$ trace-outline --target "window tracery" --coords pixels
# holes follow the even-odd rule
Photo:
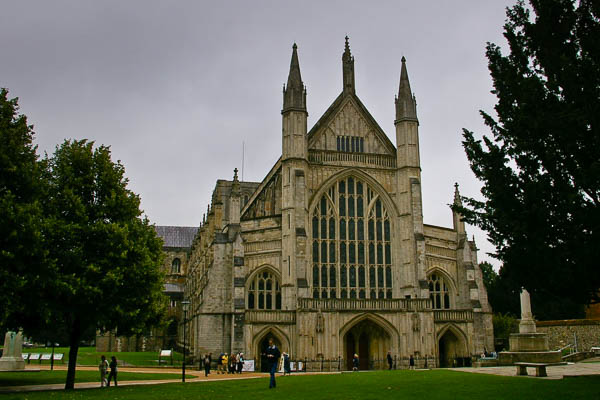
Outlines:
[[[312,235],[312,286],[314,298],[392,298],[391,222],[380,196],[361,180],[351,176],[335,183],[324,193],[311,213]]]
[[[281,289],[280,284],[276,276],[271,271],[262,271],[255,275],[255,276],[248,288],[247,295],[247,309],[272,310],[281,310]]]
[[[428,282],[430,294],[430,298],[432,302],[433,309],[451,309],[450,298],[450,292],[449,287],[443,277],[439,274],[434,273],[429,276]]]

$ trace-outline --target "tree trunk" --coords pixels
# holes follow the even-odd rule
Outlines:
[[[65,387],[65,390],[74,389],[75,378],[77,357],[81,335],[81,331],[78,319],[76,319],[71,328],[70,341],[69,358],[68,365],[68,369]]]

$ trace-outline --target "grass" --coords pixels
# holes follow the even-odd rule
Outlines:
[[[39,385],[46,384],[65,383],[67,372],[66,370],[57,370],[53,371],[27,372],[0,372],[0,387],[28,385]],[[137,373],[118,371],[118,379],[121,381],[144,380],[154,380],[181,379],[181,374],[155,373]],[[78,370],[76,373],[76,382],[99,382],[99,371]],[[195,376],[186,374],[186,378],[193,379]]]
[[[186,398],[218,400],[244,397],[245,400],[262,399],[308,399],[312,400],[327,399],[362,400],[379,399],[386,400],[399,398],[436,400],[461,399],[504,399],[508,400],[527,399],[576,399],[597,399],[600,392],[600,377],[583,377],[558,380],[549,380],[521,377],[508,377],[443,370],[429,371],[391,371],[351,373],[336,375],[312,375],[285,377],[277,377],[278,387],[274,390],[268,390],[268,378],[232,381],[134,386],[103,389],[14,394],[0,395],[0,400],[79,399],[96,399],[127,400],[155,399],[166,400]]]
[[[79,365],[97,366],[100,362],[100,357],[103,353],[110,362],[110,356],[115,355],[118,360],[122,361],[124,366],[151,367],[159,366],[158,361],[158,351],[154,352],[97,352],[95,347],[80,347],[78,352],[77,363]],[[23,349],[23,353],[52,353],[52,348],[31,348],[29,349]],[[69,347],[55,347],[55,353],[64,353],[64,364],[68,363]],[[173,352],[173,366],[181,366],[182,358],[182,354],[177,352]],[[162,366],[171,366],[169,358],[166,363],[161,363]],[[39,365],[39,361],[31,361],[31,365]],[[46,360],[41,364],[50,364],[50,361]],[[59,360],[58,364],[62,363]]]

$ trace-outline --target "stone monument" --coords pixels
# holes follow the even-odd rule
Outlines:
[[[21,332],[8,331],[5,336],[3,351],[3,355],[0,359],[0,371],[6,371],[25,370],[25,363],[22,357],[22,350],[23,338]]]
[[[509,365],[518,362],[557,363],[561,362],[561,351],[550,351],[547,334],[536,332],[536,325],[532,314],[530,296],[526,289],[522,288],[520,295],[521,315],[521,319],[519,325],[519,333],[510,334],[509,341],[510,352],[499,352],[499,363],[502,365]]]

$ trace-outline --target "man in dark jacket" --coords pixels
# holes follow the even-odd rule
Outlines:
[[[275,388],[276,386],[275,375],[279,359],[281,354],[279,350],[273,342],[273,339],[269,339],[269,345],[266,351],[267,358],[269,363],[270,379],[269,388]]]
[[[393,364],[393,360],[391,354],[390,350],[389,352],[388,350],[387,357],[387,361],[389,366],[389,370],[392,370]]]

